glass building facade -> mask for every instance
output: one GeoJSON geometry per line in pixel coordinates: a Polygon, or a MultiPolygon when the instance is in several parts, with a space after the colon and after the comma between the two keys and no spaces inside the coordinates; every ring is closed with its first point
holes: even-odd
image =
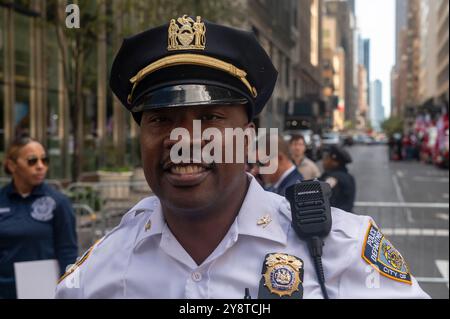
{"type": "MultiPolygon", "coordinates": [[[[91,172],[107,167],[130,167],[139,164],[139,155],[137,143],[137,127],[108,89],[108,73],[120,36],[117,32],[116,26],[108,31],[99,29],[100,34],[93,42],[83,61],[81,96],[82,94],[82,106],[71,112],[68,92],[71,88],[64,79],[64,67],[70,60],[71,50],[65,51],[70,55],[65,61],[62,54],[65,49],[58,41],[56,27],[49,22],[51,15],[55,15],[55,1],[37,0],[28,1],[0,1],[0,161],[3,162],[5,149],[16,136],[27,134],[40,140],[47,148],[51,161],[49,177],[56,179],[70,179],[72,155],[74,150],[74,137],[75,131],[71,123],[70,114],[79,114],[82,135],[81,148],[81,172],[91,172]]],[[[107,19],[114,19],[113,2],[105,2],[104,12],[107,19]]],[[[64,2],[58,1],[64,11],[64,2]]]]}

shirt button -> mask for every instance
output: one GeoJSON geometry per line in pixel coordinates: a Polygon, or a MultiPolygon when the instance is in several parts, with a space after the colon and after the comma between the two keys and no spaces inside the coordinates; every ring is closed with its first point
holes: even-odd
{"type": "Polygon", "coordinates": [[[197,272],[193,272],[191,276],[193,281],[196,282],[200,282],[202,280],[202,276],[201,273],[197,272]]]}

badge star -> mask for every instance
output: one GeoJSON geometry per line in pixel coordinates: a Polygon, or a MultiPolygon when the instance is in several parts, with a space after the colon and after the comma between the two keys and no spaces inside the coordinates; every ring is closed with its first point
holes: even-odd
{"type": "Polygon", "coordinates": [[[258,218],[257,225],[259,226],[263,226],[261,227],[265,228],[270,224],[272,220],[270,216],[271,215],[266,215],[264,216],[259,219],[258,218]]]}

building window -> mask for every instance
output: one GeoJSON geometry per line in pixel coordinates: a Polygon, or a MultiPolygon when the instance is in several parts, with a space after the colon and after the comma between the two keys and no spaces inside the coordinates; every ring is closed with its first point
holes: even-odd
{"type": "Polygon", "coordinates": [[[297,0],[293,0],[292,3],[292,17],[293,23],[292,23],[295,29],[299,28],[298,27],[298,2],[297,0]]]}
{"type": "Polygon", "coordinates": [[[286,57],[285,60],[285,84],[288,89],[289,89],[290,85],[290,63],[289,58],[286,57]]]}
{"type": "Polygon", "coordinates": [[[59,134],[61,120],[60,116],[59,93],[59,80],[58,73],[59,49],[57,43],[56,35],[53,29],[48,29],[47,34],[46,49],[45,56],[47,84],[47,117],[47,128],[46,130],[47,146],[52,165],[49,166],[49,175],[53,178],[58,178],[63,176],[63,169],[61,151],[61,138],[59,134]]]}
{"type": "Polygon", "coordinates": [[[30,94],[29,87],[24,87],[16,86],[16,90],[15,113],[15,118],[14,122],[15,126],[15,136],[28,135],[30,134],[30,117],[29,96],[30,94]]]}
{"type": "Polygon", "coordinates": [[[310,38],[311,46],[310,61],[313,66],[318,66],[319,62],[319,40],[320,42],[319,35],[319,4],[317,0],[313,0],[311,3],[310,14],[311,12],[310,38]]]}
{"type": "Polygon", "coordinates": [[[4,158],[1,155],[4,152],[5,148],[4,142],[5,138],[4,125],[4,111],[5,113],[4,106],[4,66],[5,44],[5,37],[4,14],[4,8],[0,7],[0,154],[0,158],[4,158]]]}
{"type": "Polygon", "coordinates": [[[29,85],[30,65],[30,18],[26,16],[17,13],[14,15],[15,23],[15,33],[14,37],[15,47],[15,67],[16,83],[29,85]]]}
{"type": "Polygon", "coordinates": [[[14,124],[14,133],[16,137],[23,134],[30,134],[30,77],[30,17],[16,13],[14,16],[15,30],[14,38],[15,48],[15,82],[16,86],[15,91],[14,124]]]}

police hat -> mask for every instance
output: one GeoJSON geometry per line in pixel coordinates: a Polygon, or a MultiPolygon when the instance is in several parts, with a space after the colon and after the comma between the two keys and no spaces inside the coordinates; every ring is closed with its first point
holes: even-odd
{"type": "Polygon", "coordinates": [[[110,87],[122,103],[131,113],[138,124],[143,111],[160,108],[193,105],[246,104],[249,120],[261,112],[272,93],[277,79],[277,73],[270,59],[252,33],[212,23],[202,19],[198,16],[194,18],[185,15],[177,19],[173,19],[167,24],[141,33],[125,39],[113,63],[110,78],[110,87]]]}
{"type": "Polygon", "coordinates": [[[324,153],[327,153],[330,157],[338,162],[342,165],[346,165],[352,163],[352,158],[350,154],[344,149],[335,145],[332,145],[327,147],[324,151],[324,153]]]}

